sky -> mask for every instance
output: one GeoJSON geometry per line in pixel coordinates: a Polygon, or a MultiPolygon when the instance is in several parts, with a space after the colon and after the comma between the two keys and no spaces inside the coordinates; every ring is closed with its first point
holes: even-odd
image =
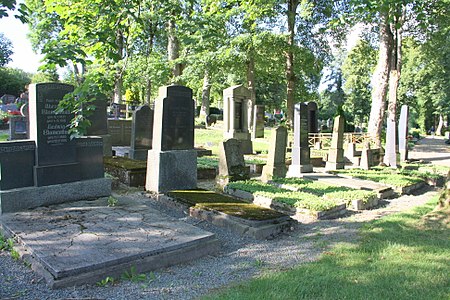
{"type": "Polygon", "coordinates": [[[10,16],[6,17],[0,18],[0,32],[12,42],[13,46],[13,51],[14,53],[11,57],[12,61],[7,64],[8,67],[18,68],[31,73],[36,73],[38,68],[40,64],[41,55],[38,55],[33,52],[30,41],[28,40],[26,36],[28,32],[28,25],[23,24],[10,13],[10,16]]]}

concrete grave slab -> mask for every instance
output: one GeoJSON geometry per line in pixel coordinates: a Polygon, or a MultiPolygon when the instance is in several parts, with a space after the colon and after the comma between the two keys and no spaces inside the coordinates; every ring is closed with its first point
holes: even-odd
{"type": "Polygon", "coordinates": [[[0,225],[7,234],[15,236],[29,255],[23,256],[30,259],[33,269],[43,275],[49,286],[56,288],[84,284],[92,284],[109,276],[118,278],[133,267],[139,273],[165,267],[218,252],[219,243],[215,235],[170,217],[147,206],[144,199],[120,197],[116,206],[108,207],[107,197],[94,201],[82,201],[65,205],[53,206],[20,213],[3,214],[0,218],[0,225]]]}

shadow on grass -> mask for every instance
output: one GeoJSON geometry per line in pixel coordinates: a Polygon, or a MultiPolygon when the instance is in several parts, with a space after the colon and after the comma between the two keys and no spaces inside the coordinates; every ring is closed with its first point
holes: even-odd
{"type": "Polygon", "coordinates": [[[271,274],[225,290],[208,298],[215,299],[448,299],[450,282],[450,233],[449,226],[440,222],[448,218],[449,210],[438,213],[439,218],[435,218],[433,223],[427,222],[428,217],[422,217],[432,210],[433,205],[429,204],[407,213],[398,214],[370,222],[361,229],[361,241],[358,245],[342,243],[325,252],[317,262],[304,264],[290,271],[271,274]]]}

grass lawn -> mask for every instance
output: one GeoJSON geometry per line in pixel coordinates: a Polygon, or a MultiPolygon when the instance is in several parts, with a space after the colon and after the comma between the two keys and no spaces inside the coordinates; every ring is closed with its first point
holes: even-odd
{"type": "Polygon", "coordinates": [[[7,141],[9,137],[9,134],[0,134],[0,141],[7,141]]]}
{"type": "Polygon", "coordinates": [[[289,271],[266,274],[260,277],[225,289],[204,298],[207,299],[450,299],[450,208],[440,211],[431,212],[437,203],[436,198],[426,205],[404,213],[392,215],[367,223],[361,230],[361,240],[359,244],[342,243],[323,254],[318,261],[301,265],[289,271]]]}

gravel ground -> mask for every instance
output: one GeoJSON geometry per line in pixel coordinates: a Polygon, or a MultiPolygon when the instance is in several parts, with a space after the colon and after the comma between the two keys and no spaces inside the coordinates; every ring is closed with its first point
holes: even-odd
{"type": "MultiPolygon", "coordinates": [[[[0,252],[0,299],[193,299],[227,285],[241,282],[255,276],[270,272],[289,269],[297,265],[317,259],[320,254],[337,242],[358,243],[358,229],[364,222],[413,207],[424,203],[437,192],[428,188],[419,195],[403,196],[399,198],[385,201],[381,207],[360,213],[351,214],[341,219],[310,222],[300,224],[292,231],[273,240],[261,241],[239,236],[231,232],[202,221],[190,218],[179,212],[162,206],[157,201],[149,201],[149,205],[162,211],[167,214],[216,234],[222,244],[221,252],[217,255],[206,257],[184,264],[153,272],[147,274],[146,280],[137,282],[122,280],[116,284],[98,288],[95,284],[56,290],[49,289],[43,280],[36,275],[20,261],[14,261],[8,253],[0,252]]],[[[135,197],[145,197],[142,191],[134,191],[128,196],[135,197]]]]}

